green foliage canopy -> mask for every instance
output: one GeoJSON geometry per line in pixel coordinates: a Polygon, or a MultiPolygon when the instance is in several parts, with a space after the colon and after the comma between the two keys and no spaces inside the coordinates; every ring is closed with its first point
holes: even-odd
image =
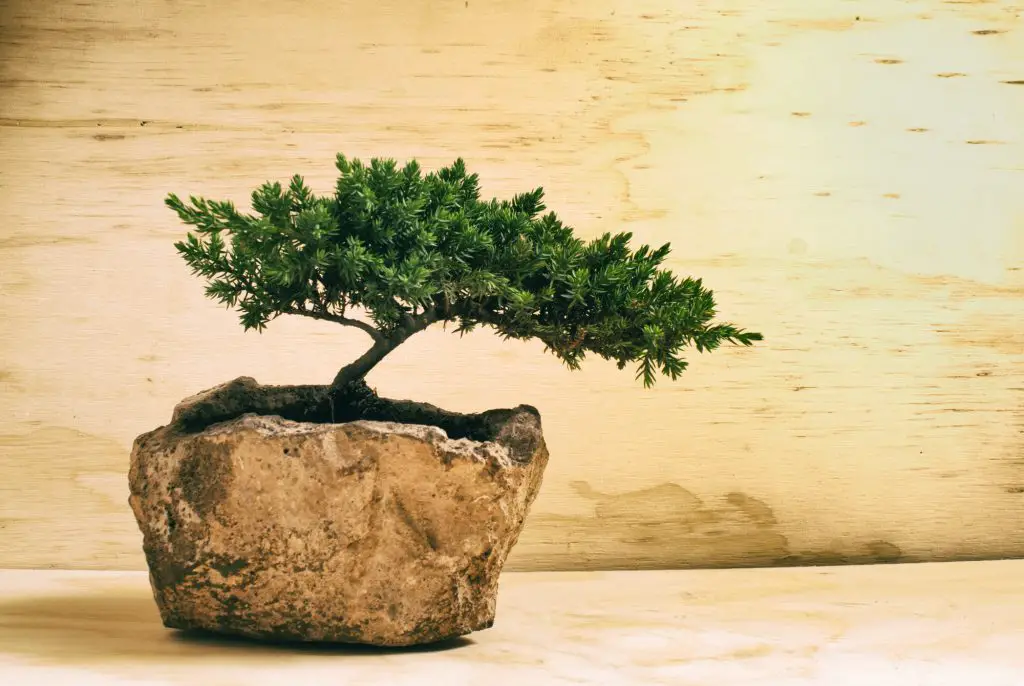
{"type": "Polygon", "coordinates": [[[712,320],[717,315],[713,293],[699,279],[681,278],[661,267],[671,247],[629,249],[631,233],[607,234],[587,243],[581,240],[551,212],[545,213],[542,187],[515,196],[510,200],[481,200],[478,175],[468,174],[463,159],[429,174],[414,160],[400,167],[394,160],[373,158],[369,164],[338,154],[335,165],[340,173],[333,196],[316,196],[297,174],[286,189],[279,183],[265,183],[251,194],[253,214],[242,214],[232,203],[190,196],[188,204],[172,193],[164,201],[193,231],[174,245],[194,273],[206,279],[206,295],[238,310],[243,328],[260,330],[282,313],[305,316],[360,328],[374,338],[384,354],[412,334],[437,321],[452,323],[460,333],[487,325],[506,339],[538,339],[571,369],[578,369],[588,352],[616,363],[620,369],[637,362],[637,378],[650,387],[658,372],[675,380],[688,365],[680,353],[689,345],[704,353],[728,342],[749,346],[763,336],[712,320]],[[352,318],[353,311],[365,312],[370,321],[352,318]]]}

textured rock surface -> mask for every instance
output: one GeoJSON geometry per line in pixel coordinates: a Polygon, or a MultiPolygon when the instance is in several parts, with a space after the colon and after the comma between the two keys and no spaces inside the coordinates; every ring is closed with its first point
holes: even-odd
{"type": "Polygon", "coordinates": [[[536,410],[526,406],[474,415],[458,415],[420,404],[388,401],[395,416],[433,417],[452,432],[489,438],[483,441],[450,436],[437,426],[375,421],[332,423],[297,422],[277,416],[250,414],[200,428],[184,419],[261,403],[252,398],[285,398],[294,408],[312,387],[263,387],[244,377],[181,402],[170,425],[137,437],[131,454],[130,503],[141,530],[155,598],[165,626],[284,640],[354,642],[394,646],[435,642],[493,625],[499,574],[540,486],[548,456],[536,410]]]}

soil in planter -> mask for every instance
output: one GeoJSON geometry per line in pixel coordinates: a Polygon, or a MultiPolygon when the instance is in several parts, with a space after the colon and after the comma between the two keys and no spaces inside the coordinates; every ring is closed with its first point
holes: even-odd
{"type": "Polygon", "coordinates": [[[278,416],[291,421],[315,423],[342,423],[364,420],[435,426],[442,429],[453,439],[465,438],[477,441],[493,441],[514,410],[491,410],[476,414],[465,414],[448,411],[426,403],[382,398],[362,380],[354,381],[332,397],[326,385],[261,386],[252,379],[242,378],[222,386],[207,398],[181,410],[175,420],[178,429],[186,433],[198,432],[214,424],[232,420],[245,414],[278,416]]]}

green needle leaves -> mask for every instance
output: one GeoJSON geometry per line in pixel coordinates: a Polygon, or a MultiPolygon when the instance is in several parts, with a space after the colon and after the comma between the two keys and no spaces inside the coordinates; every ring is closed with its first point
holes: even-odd
{"type": "Polygon", "coordinates": [[[368,164],[339,154],[335,162],[339,175],[333,196],[316,196],[298,175],[286,186],[266,182],[251,194],[252,214],[241,214],[232,203],[190,197],[188,203],[171,193],[165,202],[192,231],[174,245],[193,273],[206,279],[206,295],[238,311],[244,328],[260,330],[282,313],[308,316],[363,328],[377,340],[405,341],[414,323],[451,322],[459,333],[486,325],[506,339],[538,339],[569,367],[576,370],[589,352],[621,367],[638,363],[637,378],[649,388],[660,374],[675,380],[687,367],[681,351],[690,345],[700,352],[713,351],[724,342],[750,346],[763,336],[715,321],[714,295],[698,279],[680,278],[661,267],[671,246],[630,248],[631,233],[608,234],[584,243],[552,212],[546,212],[541,187],[504,201],[480,199],[478,175],[468,173],[462,160],[425,175],[415,159],[400,167],[394,160],[373,158],[368,164]],[[372,325],[348,317],[355,309],[368,314],[372,325]]]}

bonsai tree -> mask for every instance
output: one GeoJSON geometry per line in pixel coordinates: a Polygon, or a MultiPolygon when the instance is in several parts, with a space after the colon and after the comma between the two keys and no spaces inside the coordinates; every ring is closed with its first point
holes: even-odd
{"type": "Polygon", "coordinates": [[[259,331],[279,315],[298,315],[360,329],[372,339],[372,346],[356,360],[341,368],[326,391],[330,400],[343,396],[399,345],[438,321],[462,334],[480,326],[490,327],[506,339],[538,339],[569,368],[578,369],[588,353],[624,366],[636,363],[636,378],[649,388],[660,374],[675,380],[688,367],[681,351],[691,346],[699,352],[716,350],[724,341],[749,346],[763,336],[715,321],[715,299],[700,279],[680,278],[661,267],[671,247],[629,249],[631,233],[607,234],[589,242],[582,241],[552,212],[545,213],[543,188],[515,195],[511,200],[481,199],[478,176],[468,173],[462,158],[436,172],[424,173],[415,159],[400,167],[391,159],[373,159],[367,164],[340,154],[335,161],[340,175],[333,195],[316,196],[297,174],[285,189],[280,183],[265,183],[251,194],[253,214],[241,213],[233,203],[190,196],[188,204],[172,193],[164,201],[193,231],[174,245],[194,273],[206,279],[206,295],[240,311],[242,327],[259,331]]]}

